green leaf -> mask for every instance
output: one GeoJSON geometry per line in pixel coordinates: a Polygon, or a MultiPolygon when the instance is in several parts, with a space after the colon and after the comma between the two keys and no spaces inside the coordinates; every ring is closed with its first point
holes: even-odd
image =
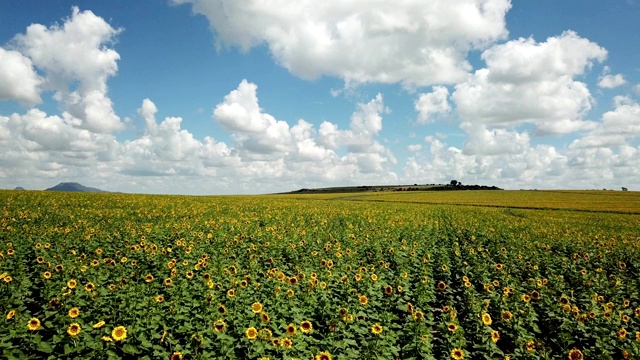
{"type": "Polygon", "coordinates": [[[123,352],[127,353],[128,354],[139,354],[140,352],[137,347],[134,346],[130,344],[124,344],[122,348],[123,352]]]}
{"type": "Polygon", "coordinates": [[[38,350],[47,353],[51,353],[53,350],[52,346],[47,342],[43,342],[45,341],[38,343],[38,350]]]}

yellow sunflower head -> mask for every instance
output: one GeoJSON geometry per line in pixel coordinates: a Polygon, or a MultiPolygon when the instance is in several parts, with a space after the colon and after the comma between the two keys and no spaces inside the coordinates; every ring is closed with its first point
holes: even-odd
{"type": "Polygon", "coordinates": [[[31,318],[33,319],[30,319],[27,325],[28,329],[34,331],[39,329],[41,325],[40,320],[36,318],[31,318]]]}
{"type": "Polygon", "coordinates": [[[123,326],[118,326],[112,330],[112,336],[113,340],[117,341],[121,341],[127,338],[127,331],[125,327],[123,326]]]}
{"type": "Polygon", "coordinates": [[[80,333],[81,329],[80,325],[78,323],[74,323],[70,325],[67,331],[67,333],[71,336],[76,336],[80,333]]]}

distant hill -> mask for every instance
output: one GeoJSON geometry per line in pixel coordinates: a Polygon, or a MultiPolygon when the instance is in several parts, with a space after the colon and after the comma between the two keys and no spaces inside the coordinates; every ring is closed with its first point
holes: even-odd
{"type": "Polygon", "coordinates": [[[13,190],[25,191],[24,190],[26,189],[20,186],[17,187],[13,190]]]}
{"type": "Polygon", "coordinates": [[[57,191],[78,192],[108,192],[96,188],[90,187],[85,186],[75,182],[62,182],[57,185],[53,187],[47,189],[44,191],[57,191]]]}

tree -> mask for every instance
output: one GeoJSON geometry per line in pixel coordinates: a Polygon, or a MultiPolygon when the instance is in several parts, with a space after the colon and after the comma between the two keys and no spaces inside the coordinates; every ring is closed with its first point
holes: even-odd
{"type": "Polygon", "coordinates": [[[450,183],[450,185],[455,186],[459,183],[458,182],[457,180],[451,180],[450,183]]]}
{"type": "Polygon", "coordinates": [[[625,187],[622,187],[622,191],[627,191],[629,190],[625,187]]]}

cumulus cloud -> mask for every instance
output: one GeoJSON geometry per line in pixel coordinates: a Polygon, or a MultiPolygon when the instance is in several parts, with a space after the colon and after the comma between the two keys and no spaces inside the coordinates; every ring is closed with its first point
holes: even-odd
{"type": "Polygon", "coordinates": [[[112,28],[105,20],[89,11],[81,11],[73,6],[71,18],[66,18],[63,25],[53,25],[49,27],[39,24],[31,24],[24,34],[18,34],[12,41],[12,47],[30,59],[33,65],[44,72],[44,87],[56,91],[54,98],[62,103],[65,109],[74,117],[81,120],[78,126],[94,132],[106,133],[123,129],[124,126],[113,110],[113,105],[107,94],[107,79],[116,74],[118,69],[117,61],[121,58],[116,51],[108,47],[121,30],[112,28]]]}
{"type": "Polygon", "coordinates": [[[476,125],[468,123],[462,123],[461,128],[467,132],[468,138],[464,145],[463,152],[469,155],[474,155],[478,154],[487,155],[514,154],[522,154],[529,148],[530,139],[527,132],[520,133],[516,131],[510,131],[503,129],[488,129],[483,125],[476,125]]]}
{"type": "Polygon", "coordinates": [[[598,87],[611,89],[625,84],[626,80],[624,79],[623,75],[619,74],[614,74],[616,75],[605,75],[600,78],[598,83],[598,87]]]}
{"type": "Polygon", "coordinates": [[[28,106],[34,105],[41,102],[40,94],[40,87],[42,80],[33,67],[32,61],[19,52],[10,50],[6,50],[0,47],[0,100],[5,99],[16,100],[28,106]]]}
{"type": "Polygon", "coordinates": [[[610,74],[610,68],[606,65],[603,70],[603,74],[599,77],[598,86],[602,88],[612,89],[613,88],[626,84],[626,80],[622,74],[616,74],[614,75],[610,74]]]}
{"type": "Polygon", "coordinates": [[[431,91],[433,92],[420,94],[419,98],[415,101],[414,106],[418,114],[417,122],[420,124],[425,124],[434,121],[434,115],[438,115],[445,114],[451,111],[451,107],[448,101],[449,92],[447,88],[443,86],[434,86],[431,91]]]}
{"type": "Polygon", "coordinates": [[[367,103],[357,104],[357,110],[352,114],[349,129],[341,129],[335,124],[328,121],[323,122],[317,131],[310,122],[300,119],[291,127],[286,121],[280,120],[263,111],[259,105],[257,93],[258,86],[243,79],[237,89],[230,92],[213,110],[213,120],[231,132],[235,148],[244,159],[256,161],[272,161],[283,158],[292,163],[299,162],[316,162],[322,166],[328,167],[350,165],[352,170],[350,173],[383,171],[386,166],[395,163],[395,158],[389,149],[381,145],[375,138],[382,128],[382,114],[390,111],[384,106],[382,95],[378,94],[374,99],[367,103]]]}
{"type": "Polygon", "coordinates": [[[580,37],[574,32],[568,31],[557,37],[551,37],[542,43],[536,43],[532,38],[512,40],[504,44],[496,45],[483,52],[482,56],[488,67],[478,70],[464,81],[456,85],[452,98],[463,121],[497,127],[515,126],[527,123],[535,126],[538,133],[563,134],[593,128],[595,123],[583,120],[584,115],[591,109],[593,100],[586,83],[574,80],[576,76],[583,74],[595,61],[601,62],[607,57],[607,51],[595,43],[580,37]]]}
{"type": "Polygon", "coordinates": [[[469,50],[483,48],[506,37],[505,16],[511,5],[510,0],[462,0],[458,1],[436,0],[427,2],[416,0],[393,2],[378,0],[321,1],[303,0],[285,4],[275,0],[266,1],[258,0],[241,1],[227,0],[173,0],[177,4],[190,3],[194,12],[206,16],[214,30],[218,46],[236,46],[246,51],[255,46],[266,44],[276,61],[295,75],[309,80],[325,75],[339,77],[349,83],[400,83],[410,87],[449,83],[462,80],[471,67],[466,58],[469,50]]]}
{"type": "Polygon", "coordinates": [[[604,113],[602,119],[594,129],[584,137],[574,140],[569,147],[576,149],[626,145],[630,139],[640,138],[640,105],[629,97],[625,96],[615,96],[614,101],[615,109],[604,113]]]}

